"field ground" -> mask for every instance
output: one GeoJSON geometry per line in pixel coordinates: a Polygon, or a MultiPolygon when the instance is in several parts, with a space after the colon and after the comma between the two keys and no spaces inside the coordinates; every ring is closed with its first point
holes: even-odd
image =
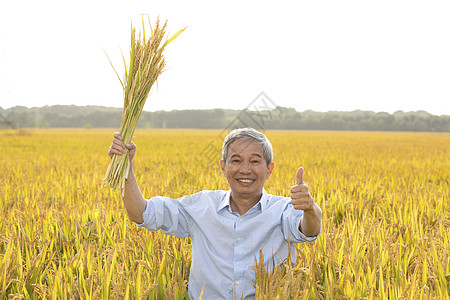
{"type": "MultiPolygon", "coordinates": [[[[316,242],[298,245],[298,266],[279,269],[269,276],[261,266],[255,266],[257,299],[450,299],[450,133],[279,131],[266,131],[275,151],[275,170],[265,187],[268,193],[287,196],[299,165],[305,168],[304,179],[323,212],[323,232],[316,242]]],[[[0,200],[1,215],[0,232],[0,299],[12,298],[95,299],[123,298],[182,299],[186,295],[190,261],[190,240],[170,237],[140,229],[128,220],[118,191],[102,188],[101,183],[109,162],[107,151],[112,139],[112,130],[24,130],[20,131],[0,131],[2,142],[0,200]]],[[[224,133],[220,131],[180,130],[137,130],[134,139],[138,149],[134,164],[138,182],[145,197],[160,195],[175,197],[205,189],[229,189],[218,165],[224,133]]]]}

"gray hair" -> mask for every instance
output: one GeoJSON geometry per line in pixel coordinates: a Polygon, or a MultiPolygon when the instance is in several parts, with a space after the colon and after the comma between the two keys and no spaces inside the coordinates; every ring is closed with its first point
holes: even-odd
{"type": "Polygon", "coordinates": [[[261,145],[263,151],[264,157],[268,166],[272,162],[273,156],[273,150],[272,146],[270,142],[264,134],[252,128],[241,128],[232,130],[225,138],[222,149],[222,159],[226,165],[226,160],[228,153],[228,149],[231,144],[235,141],[244,138],[253,140],[257,142],[261,145]]]}

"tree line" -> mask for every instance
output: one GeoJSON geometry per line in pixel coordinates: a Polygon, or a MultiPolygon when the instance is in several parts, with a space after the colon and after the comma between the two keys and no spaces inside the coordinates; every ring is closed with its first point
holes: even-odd
{"type": "MultiPolygon", "coordinates": [[[[143,111],[138,124],[138,128],[181,128],[204,129],[230,129],[238,127],[247,126],[262,130],[269,129],[316,130],[353,130],[376,131],[417,131],[450,132],[450,115],[437,116],[424,111],[410,112],[398,111],[392,114],[383,112],[361,111],[342,112],[338,111],[322,112],[307,111],[299,112],[292,108],[278,107],[271,110],[238,110],[220,109],[159,111],[153,112],[143,111]]],[[[4,109],[0,107],[0,128],[119,128],[121,119],[122,109],[98,106],[56,105],[30,108],[20,106],[4,109]]]]}

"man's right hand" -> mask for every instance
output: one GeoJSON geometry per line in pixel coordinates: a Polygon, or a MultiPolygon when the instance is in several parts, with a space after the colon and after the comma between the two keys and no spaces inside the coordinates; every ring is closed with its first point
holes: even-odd
{"type": "Polygon", "coordinates": [[[129,150],[129,157],[130,161],[132,160],[136,152],[136,145],[132,142],[126,144],[122,141],[122,137],[119,132],[115,132],[114,134],[114,138],[111,146],[108,151],[108,155],[112,158],[114,154],[118,155],[122,155],[126,153],[126,150],[129,150]]]}

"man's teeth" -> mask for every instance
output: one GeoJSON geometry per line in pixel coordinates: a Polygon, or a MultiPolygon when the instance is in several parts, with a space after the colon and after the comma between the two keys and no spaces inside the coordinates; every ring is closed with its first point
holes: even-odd
{"type": "Polygon", "coordinates": [[[250,179],[238,179],[238,181],[246,183],[250,183],[254,181],[250,179]]]}

